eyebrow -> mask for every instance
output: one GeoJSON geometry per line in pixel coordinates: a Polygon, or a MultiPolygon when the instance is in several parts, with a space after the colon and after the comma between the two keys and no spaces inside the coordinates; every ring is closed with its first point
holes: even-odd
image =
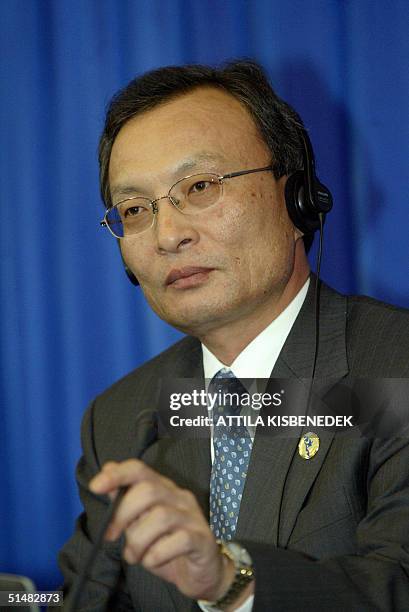
{"type": "MultiPolygon", "coordinates": [[[[212,164],[225,163],[226,161],[225,157],[220,153],[201,152],[190,158],[185,159],[174,167],[171,173],[172,179],[170,180],[177,180],[184,177],[188,173],[195,170],[200,170],[200,168],[203,164],[212,165],[212,164]]],[[[144,194],[148,197],[147,189],[134,184],[129,184],[125,183],[116,185],[111,191],[111,199],[120,196],[131,196],[137,194],[144,194]]]]}

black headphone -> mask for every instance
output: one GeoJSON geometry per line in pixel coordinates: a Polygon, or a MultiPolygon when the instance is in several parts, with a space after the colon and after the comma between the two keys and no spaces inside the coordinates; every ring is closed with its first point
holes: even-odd
{"type": "MultiPolygon", "coordinates": [[[[320,222],[319,215],[323,212],[325,220],[325,215],[330,211],[333,205],[333,199],[329,190],[318,178],[315,171],[315,159],[312,146],[307,131],[300,127],[298,132],[302,145],[303,170],[299,170],[290,175],[286,181],[285,190],[285,200],[288,214],[294,225],[305,235],[310,235],[320,228],[320,222]]],[[[124,265],[125,273],[132,284],[138,286],[139,282],[133,273],[126,264],[122,256],[122,251],[121,255],[124,265]]]]}
{"type": "Polygon", "coordinates": [[[121,256],[123,263],[125,272],[128,278],[133,285],[138,286],[139,286],[139,282],[136,277],[130,269],[125,262],[124,257],[123,259],[121,248],[120,250],[121,256]]]}
{"type": "Polygon", "coordinates": [[[310,139],[306,130],[300,127],[298,131],[302,145],[303,170],[299,170],[290,175],[287,180],[285,187],[285,197],[286,205],[289,216],[293,223],[303,234],[310,235],[320,228],[320,221],[319,216],[321,213],[326,214],[330,211],[333,205],[332,195],[327,187],[319,181],[315,171],[315,159],[310,139]]]}

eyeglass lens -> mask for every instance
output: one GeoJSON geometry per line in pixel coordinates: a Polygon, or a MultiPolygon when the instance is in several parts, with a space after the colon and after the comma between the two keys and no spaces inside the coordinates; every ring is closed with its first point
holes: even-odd
{"type": "MultiPolygon", "coordinates": [[[[173,185],[168,194],[169,198],[174,206],[181,212],[185,214],[197,214],[217,203],[222,195],[222,185],[217,176],[210,174],[200,174],[182,179],[173,185]]],[[[140,197],[132,197],[113,206],[106,214],[106,221],[113,233],[119,238],[140,233],[152,226],[154,217],[153,208],[149,199],[140,197]]]]}

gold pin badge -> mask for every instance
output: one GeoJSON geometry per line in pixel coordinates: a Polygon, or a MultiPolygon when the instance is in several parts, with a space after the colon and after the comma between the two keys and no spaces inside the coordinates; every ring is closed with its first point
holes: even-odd
{"type": "Polygon", "coordinates": [[[308,460],[312,458],[318,452],[319,448],[319,438],[316,433],[311,432],[303,434],[299,442],[298,449],[299,454],[303,459],[308,460]]]}

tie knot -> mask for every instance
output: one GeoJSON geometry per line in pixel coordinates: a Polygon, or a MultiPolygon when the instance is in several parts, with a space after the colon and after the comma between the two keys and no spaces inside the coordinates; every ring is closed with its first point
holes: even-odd
{"type": "Polygon", "coordinates": [[[230,369],[226,368],[221,368],[214,376],[209,383],[208,392],[209,393],[216,396],[216,400],[212,402],[214,409],[218,414],[231,415],[236,415],[240,414],[241,408],[241,398],[246,389],[230,369]]]}

